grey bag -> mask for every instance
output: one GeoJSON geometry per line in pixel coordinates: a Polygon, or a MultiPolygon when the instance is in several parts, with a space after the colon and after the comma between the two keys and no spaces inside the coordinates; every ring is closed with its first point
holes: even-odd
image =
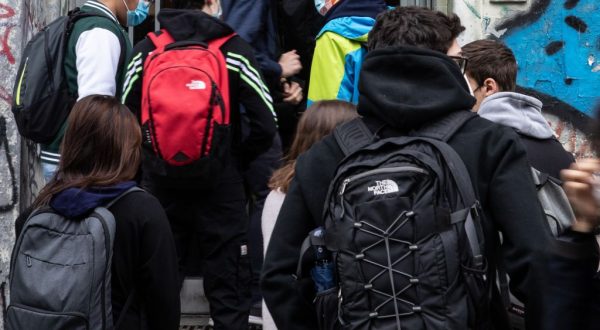
{"type": "MultiPolygon", "coordinates": [[[[536,187],[538,199],[545,213],[548,224],[553,236],[557,237],[569,227],[575,217],[567,197],[558,179],[554,178],[549,175],[531,167],[531,174],[536,187]]],[[[508,310],[512,329],[519,330],[525,330],[525,315],[526,311],[523,303],[510,293],[509,288],[509,278],[505,271],[504,267],[500,266],[498,270],[499,274],[498,279],[500,286],[502,298],[505,305],[508,310]]]]}
{"type": "MultiPolygon", "coordinates": [[[[8,330],[33,329],[113,329],[111,290],[111,264],[116,225],[114,217],[108,208],[125,195],[142,189],[134,187],[119,196],[104,207],[98,207],[89,215],[82,219],[68,219],[54,212],[49,208],[44,208],[34,211],[27,220],[13,250],[11,259],[10,288],[10,304],[7,310],[6,326],[8,330]]],[[[122,316],[132,300],[133,292],[127,300],[122,316]]]]}

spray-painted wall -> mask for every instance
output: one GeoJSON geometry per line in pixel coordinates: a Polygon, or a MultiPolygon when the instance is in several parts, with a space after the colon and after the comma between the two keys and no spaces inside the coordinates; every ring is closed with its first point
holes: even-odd
{"type": "MultiPolygon", "coordinates": [[[[7,291],[7,281],[11,251],[14,240],[14,221],[18,213],[18,173],[19,163],[20,141],[11,115],[10,108],[13,82],[19,59],[22,37],[24,29],[23,22],[25,8],[23,2],[18,0],[6,0],[0,3],[0,172],[0,220],[0,301],[3,312],[5,310],[7,291]]],[[[4,319],[3,316],[0,320],[0,326],[3,327],[4,319]]]]}
{"type": "Polygon", "coordinates": [[[467,29],[461,40],[464,43],[483,38],[501,39],[514,51],[519,66],[518,79],[519,91],[539,97],[544,103],[544,114],[553,126],[561,141],[569,151],[575,152],[578,157],[590,156],[591,152],[586,133],[589,133],[590,120],[600,95],[600,20],[594,18],[600,8],[600,3],[595,0],[454,0],[454,10],[462,19],[467,29]]]}

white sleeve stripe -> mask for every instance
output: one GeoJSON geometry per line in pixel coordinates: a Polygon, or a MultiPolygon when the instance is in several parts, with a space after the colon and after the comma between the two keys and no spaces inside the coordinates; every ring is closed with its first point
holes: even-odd
{"type": "Polygon", "coordinates": [[[262,84],[262,80],[248,70],[247,66],[243,63],[230,58],[227,58],[227,63],[241,69],[241,73],[243,74],[255,83],[260,89],[267,99],[271,102],[272,102],[272,98],[268,89],[262,84]]]}
{"type": "Polygon", "coordinates": [[[141,58],[137,60],[136,60],[133,62],[132,63],[133,65],[126,74],[125,83],[124,81],[123,87],[128,86],[129,83],[134,74],[142,70],[141,66],[142,62],[141,58]]]}

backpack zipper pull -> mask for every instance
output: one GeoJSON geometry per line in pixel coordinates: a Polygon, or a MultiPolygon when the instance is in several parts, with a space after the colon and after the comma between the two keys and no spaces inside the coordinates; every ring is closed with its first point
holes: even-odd
{"type": "Polygon", "coordinates": [[[31,257],[28,255],[26,255],[26,263],[27,267],[32,267],[31,257]]]}
{"type": "Polygon", "coordinates": [[[345,209],[344,204],[343,197],[346,187],[351,181],[351,180],[349,177],[342,182],[342,186],[339,195],[340,199],[339,204],[341,208],[341,210],[338,216],[340,221],[341,220],[342,220],[345,214],[345,209]]]}

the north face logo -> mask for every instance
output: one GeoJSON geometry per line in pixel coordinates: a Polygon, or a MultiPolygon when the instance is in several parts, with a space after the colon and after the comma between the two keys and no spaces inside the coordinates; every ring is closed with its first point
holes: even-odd
{"type": "Polygon", "coordinates": [[[186,87],[191,90],[202,90],[206,89],[206,83],[200,80],[192,80],[190,83],[186,84],[186,87]]]}
{"type": "Polygon", "coordinates": [[[389,180],[375,181],[377,186],[374,186],[368,187],[368,191],[374,193],[374,195],[381,195],[393,193],[399,191],[398,185],[393,181],[388,179],[389,180]]]}

